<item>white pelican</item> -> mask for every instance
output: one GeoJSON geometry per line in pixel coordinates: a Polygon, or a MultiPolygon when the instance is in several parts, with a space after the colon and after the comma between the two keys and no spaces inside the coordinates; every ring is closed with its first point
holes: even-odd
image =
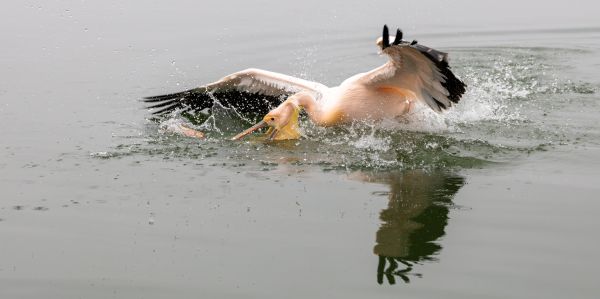
{"type": "MultiPolygon", "coordinates": [[[[319,126],[332,126],[351,122],[355,120],[378,120],[397,117],[407,113],[416,101],[421,101],[437,112],[447,109],[459,101],[465,90],[466,85],[453,74],[449,67],[447,54],[419,44],[415,41],[409,42],[402,40],[402,31],[398,29],[395,36],[390,37],[387,26],[383,26],[383,35],[377,39],[376,43],[384,54],[389,55],[389,62],[369,72],[357,74],[345,80],[338,86],[332,87],[282,74],[258,69],[249,69],[231,74],[213,83],[182,92],[145,98],[145,102],[154,103],[149,108],[163,108],[153,113],[159,115],[176,110],[188,112],[197,112],[212,107],[215,98],[225,107],[231,107],[242,113],[255,113],[266,114],[262,121],[232,138],[237,140],[261,128],[269,126],[267,133],[268,140],[298,139],[300,135],[298,131],[298,115],[304,109],[311,120],[319,126]]],[[[194,137],[203,137],[202,133],[189,128],[183,128],[183,134],[194,137]]]]}

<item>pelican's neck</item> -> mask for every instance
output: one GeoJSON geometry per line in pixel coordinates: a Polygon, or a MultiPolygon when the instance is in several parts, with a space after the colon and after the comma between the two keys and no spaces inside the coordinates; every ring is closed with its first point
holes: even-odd
{"type": "Polygon", "coordinates": [[[304,109],[307,113],[310,119],[317,124],[324,124],[324,114],[319,104],[314,97],[310,94],[305,92],[301,92],[296,94],[290,98],[290,101],[297,106],[304,109]]]}

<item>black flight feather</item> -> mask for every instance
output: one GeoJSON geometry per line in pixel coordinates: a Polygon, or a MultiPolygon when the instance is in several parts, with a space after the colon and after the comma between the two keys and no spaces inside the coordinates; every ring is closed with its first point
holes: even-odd
{"type": "Polygon", "coordinates": [[[395,45],[397,45],[401,43],[403,36],[403,32],[399,29],[397,29],[396,35],[394,40],[392,44],[395,45]]]}
{"type": "Polygon", "coordinates": [[[382,38],[382,49],[384,49],[390,46],[389,39],[389,33],[387,25],[384,25],[383,29],[382,38]]]}
{"type": "Polygon", "coordinates": [[[146,108],[164,108],[151,113],[158,116],[164,115],[176,110],[193,113],[202,111],[207,108],[211,109],[216,99],[223,106],[229,108],[233,108],[239,113],[250,116],[259,115],[263,115],[279,105],[282,101],[282,97],[271,96],[234,90],[221,91],[217,91],[210,93],[204,88],[196,88],[181,92],[148,97],[144,98],[144,102],[154,104],[146,108]]]}

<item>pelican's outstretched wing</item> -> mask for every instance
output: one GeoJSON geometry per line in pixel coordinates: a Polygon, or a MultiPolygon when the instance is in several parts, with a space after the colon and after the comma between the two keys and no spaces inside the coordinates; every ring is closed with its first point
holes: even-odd
{"type": "Polygon", "coordinates": [[[152,113],[158,115],[165,114],[177,109],[187,112],[195,112],[212,107],[213,102],[216,98],[223,106],[235,108],[239,113],[251,113],[264,114],[282,102],[282,97],[302,91],[308,91],[317,94],[327,87],[321,84],[278,73],[256,69],[249,69],[231,74],[215,82],[196,88],[181,92],[170,94],[148,97],[143,100],[148,103],[154,103],[147,108],[161,108],[152,113]]]}
{"type": "Polygon", "coordinates": [[[411,42],[402,41],[402,33],[399,29],[394,38],[394,42],[390,44],[387,26],[384,26],[383,36],[378,41],[383,53],[387,54],[390,58],[389,62],[378,68],[366,73],[359,79],[365,84],[377,87],[381,86],[408,89],[435,111],[439,112],[450,107],[454,103],[458,103],[465,91],[466,85],[454,75],[449,66],[447,54],[419,44],[415,41],[411,42]]]}

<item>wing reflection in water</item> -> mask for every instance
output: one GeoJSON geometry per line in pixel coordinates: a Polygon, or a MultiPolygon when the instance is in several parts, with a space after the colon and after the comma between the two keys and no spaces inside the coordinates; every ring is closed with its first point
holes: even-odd
{"type": "Polygon", "coordinates": [[[395,284],[397,276],[407,283],[411,282],[409,276],[421,277],[421,274],[411,272],[414,265],[426,261],[436,261],[435,255],[443,248],[436,241],[445,234],[444,230],[447,224],[449,209],[452,205],[451,199],[465,183],[464,178],[455,174],[451,174],[444,172],[428,172],[420,170],[414,170],[393,173],[375,174],[361,174],[353,176],[366,181],[389,184],[390,191],[382,194],[387,195],[389,201],[387,207],[380,212],[381,225],[376,234],[376,244],[373,251],[379,258],[377,270],[377,282],[383,285],[385,277],[389,284],[395,284]]]}

